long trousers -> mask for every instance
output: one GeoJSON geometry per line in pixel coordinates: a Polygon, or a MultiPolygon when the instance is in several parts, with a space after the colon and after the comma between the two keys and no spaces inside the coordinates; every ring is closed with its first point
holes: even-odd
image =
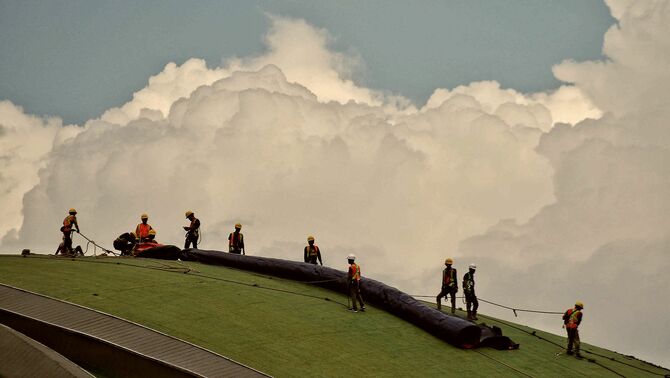
{"type": "Polygon", "coordinates": [[[69,253],[67,254],[72,253],[72,241],[71,232],[64,232],[63,235],[64,235],[63,240],[63,251],[61,252],[69,253]]]}
{"type": "Polygon", "coordinates": [[[476,312],[478,308],[478,301],[476,295],[473,293],[463,293],[465,294],[466,306],[466,310],[469,312],[476,312]]]}
{"type": "Polygon", "coordinates": [[[360,290],[360,281],[355,280],[349,284],[349,295],[351,299],[352,307],[354,310],[358,310],[357,301],[363,309],[365,305],[362,298],[360,290]]]}
{"type": "Polygon", "coordinates": [[[573,349],[573,344],[574,346],[574,351],[579,354],[580,348],[580,342],[579,333],[577,328],[567,328],[568,340],[567,352],[568,351],[572,351],[573,349]]]}
{"type": "Polygon", "coordinates": [[[188,249],[190,244],[192,244],[193,248],[196,249],[197,249],[197,244],[198,240],[197,236],[195,237],[187,236],[185,242],[184,249],[188,249]]]}
{"type": "Polygon", "coordinates": [[[436,298],[438,309],[441,309],[441,299],[447,296],[447,295],[451,295],[451,301],[452,313],[455,309],[456,299],[456,288],[448,286],[443,286],[441,290],[441,291],[436,298]]]}

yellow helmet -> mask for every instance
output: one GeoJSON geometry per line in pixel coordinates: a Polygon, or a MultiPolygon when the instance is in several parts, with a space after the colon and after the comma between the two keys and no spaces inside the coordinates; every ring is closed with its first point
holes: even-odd
{"type": "Polygon", "coordinates": [[[236,223],[235,226],[235,228],[240,228],[241,230],[242,226],[240,223],[236,223]]]}
{"type": "Polygon", "coordinates": [[[452,265],[453,263],[453,259],[451,258],[447,258],[445,261],[445,265],[452,265]]]}
{"type": "Polygon", "coordinates": [[[314,236],[310,236],[312,235],[308,236],[307,241],[310,242],[308,241],[313,241],[315,240],[314,236]]]}
{"type": "Polygon", "coordinates": [[[154,236],[156,235],[156,231],[152,229],[150,230],[149,230],[148,234],[150,235],[154,235],[154,236]]]}
{"type": "Polygon", "coordinates": [[[142,213],[144,214],[141,214],[141,219],[148,219],[148,215],[146,213],[142,213]]]}
{"type": "Polygon", "coordinates": [[[189,210],[190,211],[186,211],[185,213],[185,217],[187,218],[194,214],[193,212],[189,210]]]}
{"type": "Polygon", "coordinates": [[[578,307],[582,309],[584,308],[584,304],[580,301],[578,301],[575,303],[575,307],[578,307]]]}
{"type": "Polygon", "coordinates": [[[133,238],[137,238],[137,236],[135,232],[131,232],[130,234],[133,238]]]}
{"type": "Polygon", "coordinates": [[[76,209],[72,208],[69,209],[69,214],[77,214],[77,213],[76,209]]]}

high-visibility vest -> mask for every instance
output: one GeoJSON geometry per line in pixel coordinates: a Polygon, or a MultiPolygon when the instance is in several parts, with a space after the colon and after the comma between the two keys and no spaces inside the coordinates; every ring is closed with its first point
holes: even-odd
{"type": "Polygon", "coordinates": [[[566,314],[568,318],[567,320],[566,327],[570,329],[574,329],[578,328],[579,322],[581,315],[581,310],[570,309],[568,310],[567,310],[566,314]]]}
{"type": "Polygon", "coordinates": [[[149,231],[153,228],[148,224],[141,223],[137,225],[136,230],[136,234],[138,238],[148,238],[149,236],[149,231]]]}
{"type": "Polygon", "coordinates": [[[308,245],[307,248],[307,252],[308,256],[313,257],[314,257],[318,256],[319,252],[319,250],[318,246],[315,245],[311,246],[308,245]]]}
{"type": "Polygon", "coordinates": [[[354,263],[352,263],[349,268],[349,274],[350,280],[355,281],[360,281],[361,277],[360,266],[354,263]]]}
{"type": "Polygon", "coordinates": [[[454,268],[445,268],[443,272],[443,285],[446,286],[454,286],[456,281],[456,269],[454,268]]]}
{"type": "Polygon", "coordinates": [[[63,221],[63,227],[60,229],[65,233],[69,233],[72,229],[72,225],[77,222],[76,221],[76,216],[71,214],[67,216],[66,216],[63,221]]]}
{"type": "Polygon", "coordinates": [[[229,247],[238,248],[242,243],[243,238],[243,234],[234,232],[229,234],[229,247]],[[238,235],[237,237],[235,236],[238,235]]]}

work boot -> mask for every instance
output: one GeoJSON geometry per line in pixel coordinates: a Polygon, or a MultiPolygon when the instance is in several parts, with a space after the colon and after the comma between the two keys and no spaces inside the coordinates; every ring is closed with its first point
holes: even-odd
{"type": "Polygon", "coordinates": [[[572,350],[567,350],[566,353],[568,355],[573,355],[574,354],[572,350]]]}
{"type": "Polygon", "coordinates": [[[361,312],[365,312],[366,308],[365,306],[362,306],[360,310],[361,312]]]}
{"type": "Polygon", "coordinates": [[[355,308],[349,308],[349,311],[356,313],[359,311],[355,308]]]}
{"type": "Polygon", "coordinates": [[[472,319],[474,320],[478,320],[477,313],[477,311],[472,311],[472,319]]]}
{"type": "Polygon", "coordinates": [[[472,313],[470,310],[467,310],[467,319],[469,320],[473,320],[472,313]]]}
{"type": "Polygon", "coordinates": [[[581,359],[584,357],[578,352],[576,352],[575,355],[576,358],[581,359]]]}
{"type": "Polygon", "coordinates": [[[439,301],[435,302],[437,303],[437,309],[440,310],[441,310],[441,302],[439,301]]]}
{"type": "Polygon", "coordinates": [[[455,308],[453,305],[451,308],[451,313],[454,314],[455,314],[455,308]]]}

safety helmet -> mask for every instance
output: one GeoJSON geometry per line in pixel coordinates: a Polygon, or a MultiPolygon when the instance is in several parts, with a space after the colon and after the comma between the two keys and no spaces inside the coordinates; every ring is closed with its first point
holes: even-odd
{"type": "Polygon", "coordinates": [[[133,238],[137,238],[137,236],[135,232],[130,232],[130,234],[133,238]]]}
{"type": "Polygon", "coordinates": [[[189,210],[190,211],[186,211],[185,213],[185,217],[187,218],[194,214],[193,212],[189,210]]]}
{"type": "Polygon", "coordinates": [[[236,223],[235,226],[235,228],[240,228],[241,230],[242,226],[241,223],[236,223]]]}
{"type": "Polygon", "coordinates": [[[310,236],[312,235],[308,236],[307,241],[313,241],[315,240],[314,236],[310,236]]]}
{"type": "Polygon", "coordinates": [[[150,235],[154,235],[154,236],[156,235],[156,231],[152,229],[150,230],[149,230],[148,234],[150,235]]]}
{"type": "Polygon", "coordinates": [[[452,258],[448,258],[445,260],[445,264],[447,265],[451,265],[453,264],[453,260],[452,258]]]}
{"type": "Polygon", "coordinates": [[[575,303],[575,307],[578,307],[582,309],[584,308],[584,304],[580,301],[578,301],[575,303]]]}
{"type": "Polygon", "coordinates": [[[76,209],[72,208],[69,209],[69,214],[77,214],[77,213],[76,209]]]}
{"type": "Polygon", "coordinates": [[[476,264],[474,263],[470,263],[469,265],[469,269],[477,270],[476,269],[476,264]]]}
{"type": "Polygon", "coordinates": [[[146,213],[142,213],[144,214],[141,214],[141,219],[148,219],[148,215],[146,213]]]}
{"type": "Polygon", "coordinates": [[[349,254],[347,258],[349,260],[354,261],[356,258],[357,257],[353,254],[349,254]]]}

